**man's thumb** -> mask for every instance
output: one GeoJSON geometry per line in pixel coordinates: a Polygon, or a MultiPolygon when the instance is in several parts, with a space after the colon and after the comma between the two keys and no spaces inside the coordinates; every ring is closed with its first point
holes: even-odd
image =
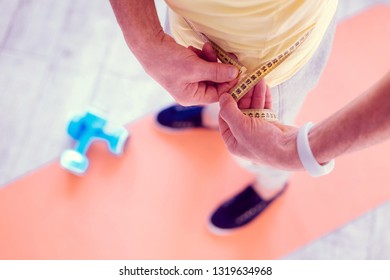
{"type": "Polygon", "coordinates": [[[220,63],[216,62],[207,62],[205,61],[202,66],[198,70],[200,80],[207,81],[215,82],[218,83],[222,83],[231,81],[237,78],[239,74],[239,71],[237,67],[230,65],[220,63]]]}
{"type": "Polygon", "coordinates": [[[235,101],[231,95],[227,93],[225,93],[221,95],[219,100],[220,104],[220,115],[223,120],[232,127],[236,127],[241,123],[242,119],[244,116],[239,109],[236,102],[235,101]]]}

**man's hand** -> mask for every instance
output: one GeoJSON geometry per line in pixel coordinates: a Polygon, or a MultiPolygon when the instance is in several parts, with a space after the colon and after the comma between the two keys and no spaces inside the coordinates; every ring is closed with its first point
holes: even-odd
{"type": "Polygon", "coordinates": [[[283,125],[277,122],[270,122],[257,118],[252,118],[243,114],[239,109],[272,109],[271,94],[269,88],[262,79],[256,86],[237,103],[229,94],[225,93],[220,96],[220,106],[221,108],[219,121],[220,125],[220,130],[224,141],[231,153],[256,163],[288,170],[301,170],[302,168],[296,149],[296,138],[298,129],[294,127],[283,125]]]}
{"type": "Polygon", "coordinates": [[[193,105],[217,102],[219,97],[218,92],[218,87],[230,88],[235,84],[238,73],[238,69],[234,66],[224,64],[208,60],[204,53],[205,49],[209,52],[211,47],[208,43],[203,48],[203,50],[199,50],[192,47],[186,48],[176,43],[168,35],[164,35],[163,41],[158,48],[153,48],[153,55],[149,56],[145,59],[139,58],[146,72],[167,90],[175,99],[179,103],[183,105],[193,105]]]}
{"type": "Polygon", "coordinates": [[[111,5],[124,36],[126,43],[148,74],[164,87],[178,102],[184,105],[189,105],[204,104],[218,101],[218,84],[234,81],[238,74],[238,70],[234,66],[217,63],[216,60],[211,62],[202,58],[191,48],[186,48],[176,43],[169,35],[165,34],[161,26],[157,13],[154,0],[110,0],[111,5]]]}

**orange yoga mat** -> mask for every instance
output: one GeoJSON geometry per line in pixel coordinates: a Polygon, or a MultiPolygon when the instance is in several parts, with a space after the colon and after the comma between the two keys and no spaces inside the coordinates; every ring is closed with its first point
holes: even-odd
{"type": "MultiPolygon", "coordinates": [[[[183,134],[167,135],[155,129],[152,116],[148,116],[128,126],[131,136],[129,144],[123,157],[118,158],[109,154],[103,143],[94,144],[89,152],[90,168],[85,177],[78,177],[70,174],[60,168],[58,161],[43,167],[0,190],[0,259],[277,259],[355,219],[367,211],[390,199],[388,156],[390,152],[390,142],[337,159],[334,172],[326,177],[314,179],[302,172],[294,175],[286,193],[265,211],[254,223],[230,236],[215,236],[207,230],[206,223],[209,216],[216,206],[253,180],[253,176],[239,167],[227,152],[217,131],[199,130],[183,134]]],[[[377,80],[388,70],[390,59],[390,8],[380,6],[341,24],[338,29],[331,58],[317,90],[310,94],[299,120],[299,124],[308,121],[318,121],[336,110],[377,80]]]]}

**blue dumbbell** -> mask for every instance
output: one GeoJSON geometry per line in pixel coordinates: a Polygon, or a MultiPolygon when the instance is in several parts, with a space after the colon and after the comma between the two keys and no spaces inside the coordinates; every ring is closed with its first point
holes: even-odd
{"type": "Polygon", "coordinates": [[[88,167],[89,163],[86,153],[92,142],[96,140],[101,140],[106,141],[110,152],[116,155],[122,154],[128,139],[129,134],[124,127],[112,127],[104,117],[95,112],[88,111],[83,115],[75,116],[69,123],[67,132],[77,143],[74,149],[65,150],[62,154],[60,162],[64,168],[76,174],[84,174],[88,167]]]}

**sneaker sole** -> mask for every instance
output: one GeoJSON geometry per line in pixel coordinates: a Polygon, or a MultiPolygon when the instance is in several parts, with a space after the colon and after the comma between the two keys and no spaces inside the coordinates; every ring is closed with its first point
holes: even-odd
{"type": "Polygon", "coordinates": [[[235,232],[241,228],[242,227],[235,229],[224,229],[217,227],[209,221],[207,225],[208,231],[213,234],[219,236],[227,236],[231,235],[235,232]]]}

